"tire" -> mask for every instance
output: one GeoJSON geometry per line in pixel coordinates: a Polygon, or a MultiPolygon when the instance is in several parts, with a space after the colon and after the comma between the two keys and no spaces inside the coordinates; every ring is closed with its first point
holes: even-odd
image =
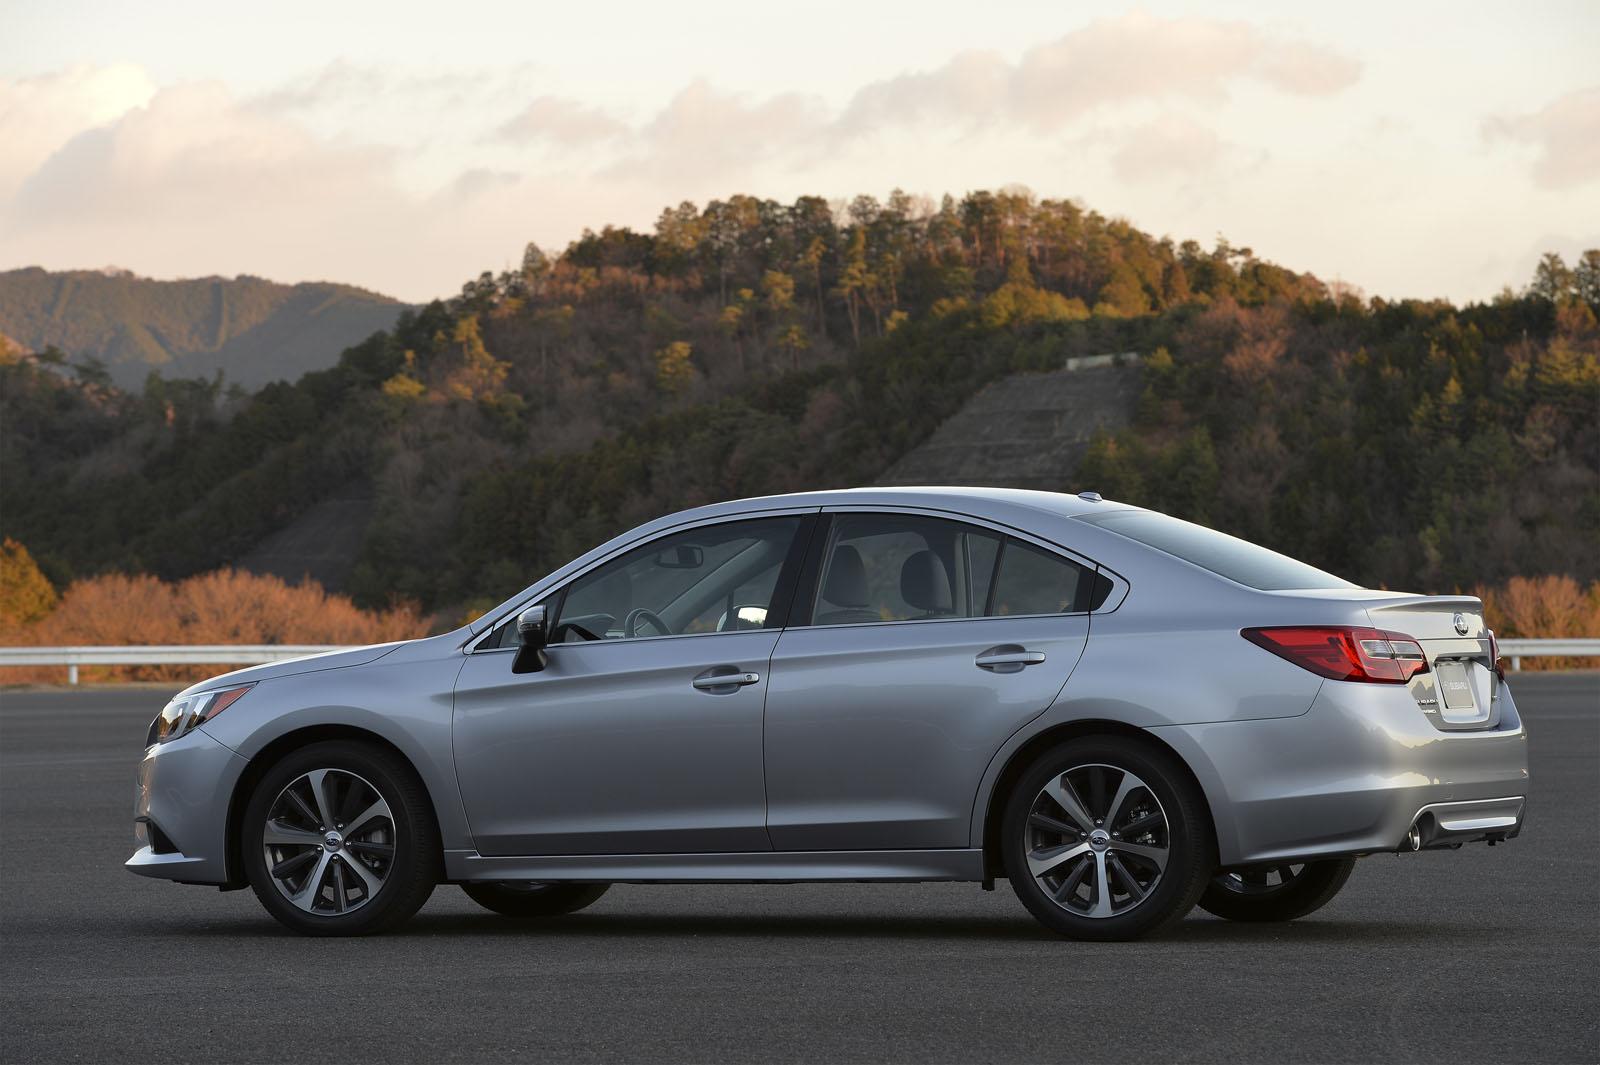
{"type": "Polygon", "coordinates": [[[1204,798],[1180,763],[1159,748],[1118,735],[1070,740],[1042,755],[1024,774],[1010,795],[1002,820],[1002,855],[1009,881],[1021,902],[1044,926],[1067,937],[1086,940],[1129,940],[1163,931],[1182,919],[1196,904],[1214,867],[1214,846],[1204,798]]]}
{"type": "Polygon", "coordinates": [[[244,812],[241,845],[247,879],[263,907],[282,924],[300,934],[316,936],[364,936],[393,928],[412,916],[429,897],[441,874],[440,836],[425,789],[415,771],[402,759],[378,746],[350,741],[326,741],[293,751],[269,769],[257,784],[244,812]]]}
{"type": "Polygon", "coordinates": [[[1347,882],[1355,866],[1355,858],[1318,861],[1299,865],[1276,866],[1216,876],[1208,883],[1198,903],[1201,908],[1216,916],[1230,920],[1253,922],[1287,922],[1316,911],[1333,899],[1347,882]]]}
{"type": "Polygon", "coordinates": [[[478,904],[500,915],[516,919],[535,919],[556,917],[577,912],[591,905],[609,890],[611,884],[555,883],[544,884],[507,881],[466,883],[460,885],[465,893],[478,904]]]}

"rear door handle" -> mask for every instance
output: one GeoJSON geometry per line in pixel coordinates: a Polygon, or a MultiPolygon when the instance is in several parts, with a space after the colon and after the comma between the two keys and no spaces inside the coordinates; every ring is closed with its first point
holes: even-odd
{"type": "Polygon", "coordinates": [[[991,649],[978,655],[975,662],[978,667],[999,672],[1016,672],[1027,666],[1045,662],[1047,655],[1043,652],[1008,647],[991,649]]]}
{"type": "Polygon", "coordinates": [[[691,682],[695,688],[713,693],[729,693],[740,687],[758,683],[761,679],[760,673],[731,671],[724,667],[715,667],[699,674],[691,682]]]}

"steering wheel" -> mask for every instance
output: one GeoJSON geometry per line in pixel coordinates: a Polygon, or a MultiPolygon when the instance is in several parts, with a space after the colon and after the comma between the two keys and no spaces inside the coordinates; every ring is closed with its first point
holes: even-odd
{"type": "Polygon", "coordinates": [[[627,637],[639,636],[638,627],[641,622],[647,622],[656,628],[659,635],[672,635],[671,631],[658,615],[646,608],[640,607],[632,610],[627,614],[624,623],[624,632],[627,637]]]}

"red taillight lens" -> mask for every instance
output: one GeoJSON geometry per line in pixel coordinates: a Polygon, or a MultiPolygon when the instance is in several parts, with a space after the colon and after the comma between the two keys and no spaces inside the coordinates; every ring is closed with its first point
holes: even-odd
{"type": "Polygon", "coordinates": [[[1329,679],[1381,683],[1403,683],[1428,669],[1426,657],[1417,641],[1403,634],[1369,628],[1349,627],[1294,627],[1245,628],[1240,634],[1253,643],[1303,668],[1329,679]]]}
{"type": "Polygon", "coordinates": [[[1496,635],[1492,630],[1486,630],[1490,646],[1491,668],[1501,681],[1505,681],[1505,676],[1496,635]]]}

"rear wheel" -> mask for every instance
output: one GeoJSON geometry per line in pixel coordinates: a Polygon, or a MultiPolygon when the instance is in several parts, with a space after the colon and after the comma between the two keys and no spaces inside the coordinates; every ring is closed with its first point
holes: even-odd
{"type": "Polygon", "coordinates": [[[1188,913],[1204,889],[1212,848],[1202,796],[1179,763],[1168,754],[1128,738],[1110,736],[1072,740],[1045,754],[1019,781],[1002,818],[1002,852],[1009,880],[1022,903],[1047,927],[1075,939],[1128,940],[1165,929],[1188,913]]]}
{"type": "Polygon", "coordinates": [[[256,786],[244,813],[242,846],[246,875],[257,897],[271,915],[295,932],[311,935],[362,935],[389,929],[410,917],[428,898],[439,877],[439,835],[423,785],[410,766],[388,751],[356,741],[318,742],[289,754],[267,771],[256,786]]]}
{"type": "Polygon", "coordinates": [[[504,916],[520,919],[546,918],[574,913],[594,903],[609,889],[610,883],[583,884],[502,881],[494,882],[464,883],[460,886],[471,899],[488,909],[504,916]]]}
{"type": "Polygon", "coordinates": [[[1258,922],[1282,922],[1302,917],[1324,906],[1335,897],[1349,879],[1356,859],[1348,858],[1297,864],[1262,866],[1218,875],[1210,881],[1199,901],[1200,907],[1216,916],[1232,920],[1258,922]]]}

